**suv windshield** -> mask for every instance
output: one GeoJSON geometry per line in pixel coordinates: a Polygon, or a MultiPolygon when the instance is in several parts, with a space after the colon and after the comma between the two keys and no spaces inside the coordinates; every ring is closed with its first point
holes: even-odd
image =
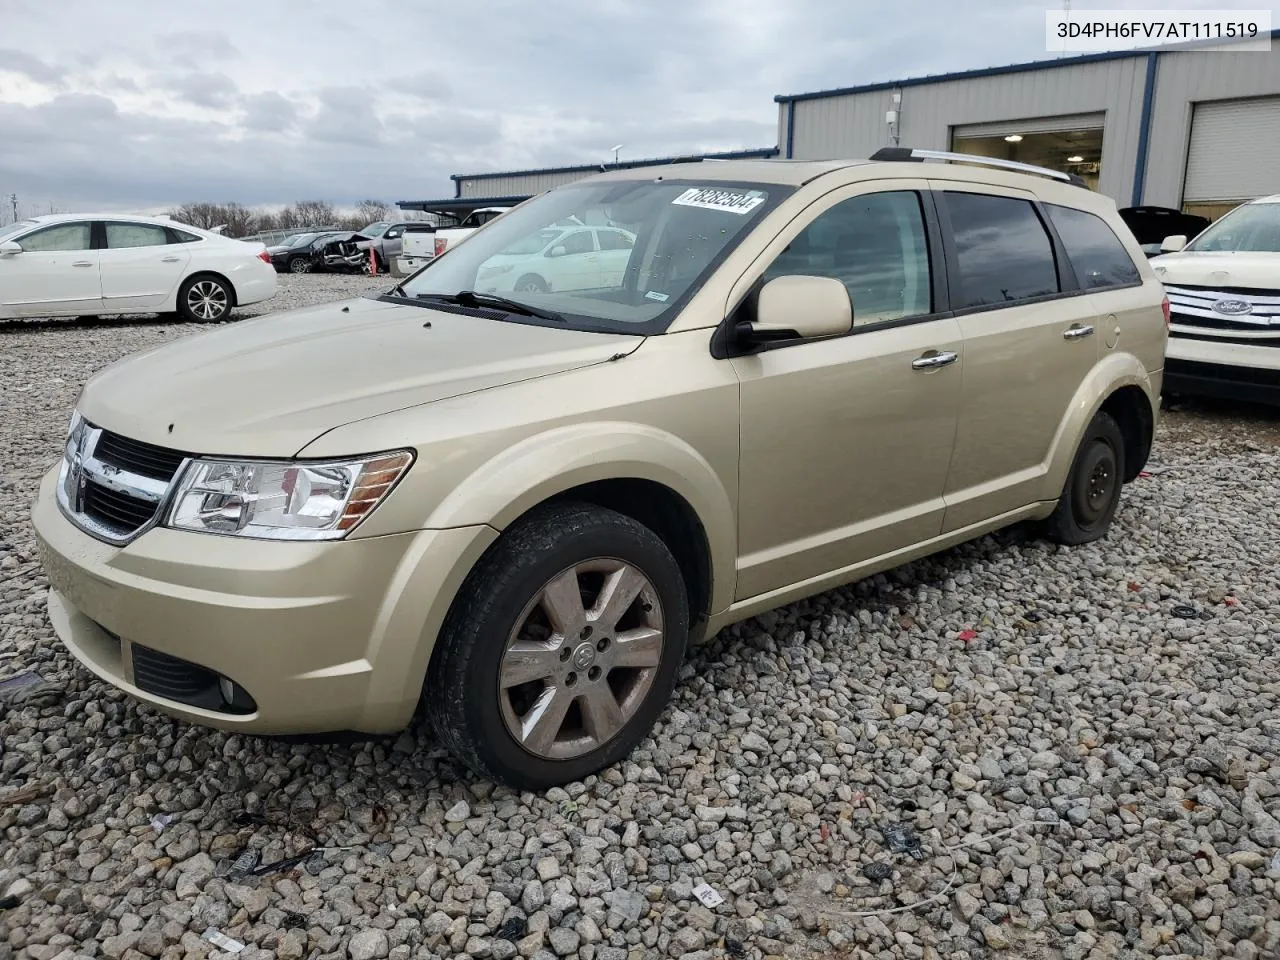
{"type": "MultiPolygon", "coordinates": [[[[524,203],[451,248],[396,289],[404,299],[454,297],[466,291],[504,298],[556,316],[575,329],[642,334],[662,333],[708,273],[745,237],[749,230],[793,188],[772,184],[722,183],[651,179],[630,181],[607,180],[556,189],[524,203]],[[631,247],[599,240],[598,227],[618,228],[635,238],[631,247]]],[[[513,313],[508,318],[516,322],[545,323],[561,321],[513,313]]]]}
{"type": "Polygon", "coordinates": [[[389,229],[391,224],[387,222],[376,222],[363,228],[359,232],[366,237],[372,238],[379,237],[389,229]]]}
{"type": "Polygon", "coordinates": [[[1200,252],[1280,252],[1280,203],[1250,203],[1238,207],[1207,228],[1187,246],[1186,250],[1200,252]]]}

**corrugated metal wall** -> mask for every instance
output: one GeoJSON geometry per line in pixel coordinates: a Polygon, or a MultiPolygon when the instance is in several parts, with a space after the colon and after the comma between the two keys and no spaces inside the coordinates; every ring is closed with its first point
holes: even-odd
{"type": "MultiPolygon", "coordinates": [[[[1128,205],[1134,177],[1146,65],[1145,55],[1056,68],[1049,61],[1044,69],[902,87],[899,109],[900,145],[932,149],[949,149],[951,126],[1105,111],[1100,191],[1128,205]]],[[[887,90],[795,102],[794,158],[817,159],[865,157],[892,142],[884,114],[893,107],[891,90],[887,90]]],[[[786,103],[781,104],[781,122],[785,128],[786,103]]],[[[1197,54],[1207,58],[1224,54],[1197,54]]]]}
{"type": "Polygon", "coordinates": [[[464,178],[460,180],[462,198],[487,197],[500,197],[534,195],[561,185],[579,180],[598,172],[597,169],[570,173],[563,172],[505,176],[486,178],[464,178]]]}
{"type": "MultiPolygon", "coordinates": [[[[1270,52],[1171,52],[1161,54],[1157,73],[1144,197],[1144,203],[1176,207],[1181,204],[1194,103],[1280,93],[1280,45],[1274,41],[1270,52]]],[[[1250,143],[1223,143],[1223,150],[1250,150],[1250,143]]],[[[1271,164],[1280,164],[1280,160],[1272,158],[1271,164]]]]}

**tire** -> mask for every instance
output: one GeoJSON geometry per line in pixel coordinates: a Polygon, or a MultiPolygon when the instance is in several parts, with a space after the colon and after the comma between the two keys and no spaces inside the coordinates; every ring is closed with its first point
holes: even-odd
{"type": "Polygon", "coordinates": [[[1079,545],[1106,537],[1119,502],[1125,468],[1125,453],[1123,435],[1113,418],[1105,412],[1098,412],[1089,424],[1073,461],[1066,485],[1054,511],[1045,522],[1045,534],[1050,539],[1063,545],[1079,545]]]}
{"type": "Polygon", "coordinates": [[[544,293],[549,291],[549,286],[543,278],[535,274],[529,274],[519,278],[513,288],[515,292],[533,292],[544,293]]]}
{"type": "Polygon", "coordinates": [[[234,295],[229,283],[220,277],[208,274],[200,274],[187,279],[179,289],[177,300],[177,311],[184,322],[215,323],[228,319],[234,303],[234,295]]]}
{"type": "Polygon", "coordinates": [[[290,273],[299,274],[309,273],[312,269],[312,265],[309,259],[299,256],[291,259],[288,264],[288,269],[290,273]]]}
{"type": "Polygon", "coordinates": [[[689,625],[688,601],[678,564],[662,540],[648,528],[620,513],[583,503],[544,505],[515,523],[479,561],[456,598],[439,637],[424,689],[425,711],[439,741],[460,761],[479,775],[518,789],[540,790],[580,779],[622,760],[646,736],[667,703],[685,654],[689,625]],[[610,587],[623,591],[621,602],[592,609],[610,587]],[[534,722],[539,715],[551,720],[541,725],[534,722]]]}

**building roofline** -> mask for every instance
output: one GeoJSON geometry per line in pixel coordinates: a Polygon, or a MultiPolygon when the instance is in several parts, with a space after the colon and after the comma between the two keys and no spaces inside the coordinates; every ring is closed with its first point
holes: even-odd
{"type": "MultiPolygon", "coordinates": [[[[1147,48],[1139,48],[1083,54],[1078,56],[1030,61],[1007,65],[912,77],[839,88],[832,88],[804,93],[775,95],[774,102],[780,104],[866,93],[959,80],[973,79],[1131,58],[1146,57],[1153,53],[1175,52],[1209,46],[1219,46],[1233,41],[1209,40],[1147,48]]],[[[1280,28],[1269,31],[1272,39],[1280,38],[1280,28]]]]}
{"type": "Polygon", "coordinates": [[[461,174],[453,174],[450,178],[457,186],[464,180],[482,180],[509,177],[585,172],[589,171],[602,172],[668,164],[675,161],[693,158],[706,159],[756,159],[774,157],[780,152],[777,146],[713,153],[708,153],[624,161],[616,163],[584,164],[568,166],[461,174]]]}
{"type": "Polygon", "coordinates": [[[503,197],[452,198],[428,200],[406,200],[396,201],[396,205],[403,210],[420,210],[424,212],[440,211],[445,212],[457,209],[473,210],[488,207],[512,207],[530,198],[531,195],[514,195],[503,197]]]}

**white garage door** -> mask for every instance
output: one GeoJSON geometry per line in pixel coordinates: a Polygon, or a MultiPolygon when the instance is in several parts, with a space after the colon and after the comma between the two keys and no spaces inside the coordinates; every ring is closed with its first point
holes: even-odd
{"type": "Polygon", "coordinates": [[[1237,201],[1280,192],[1280,96],[1256,99],[1199,103],[1194,108],[1183,202],[1237,201]]]}

